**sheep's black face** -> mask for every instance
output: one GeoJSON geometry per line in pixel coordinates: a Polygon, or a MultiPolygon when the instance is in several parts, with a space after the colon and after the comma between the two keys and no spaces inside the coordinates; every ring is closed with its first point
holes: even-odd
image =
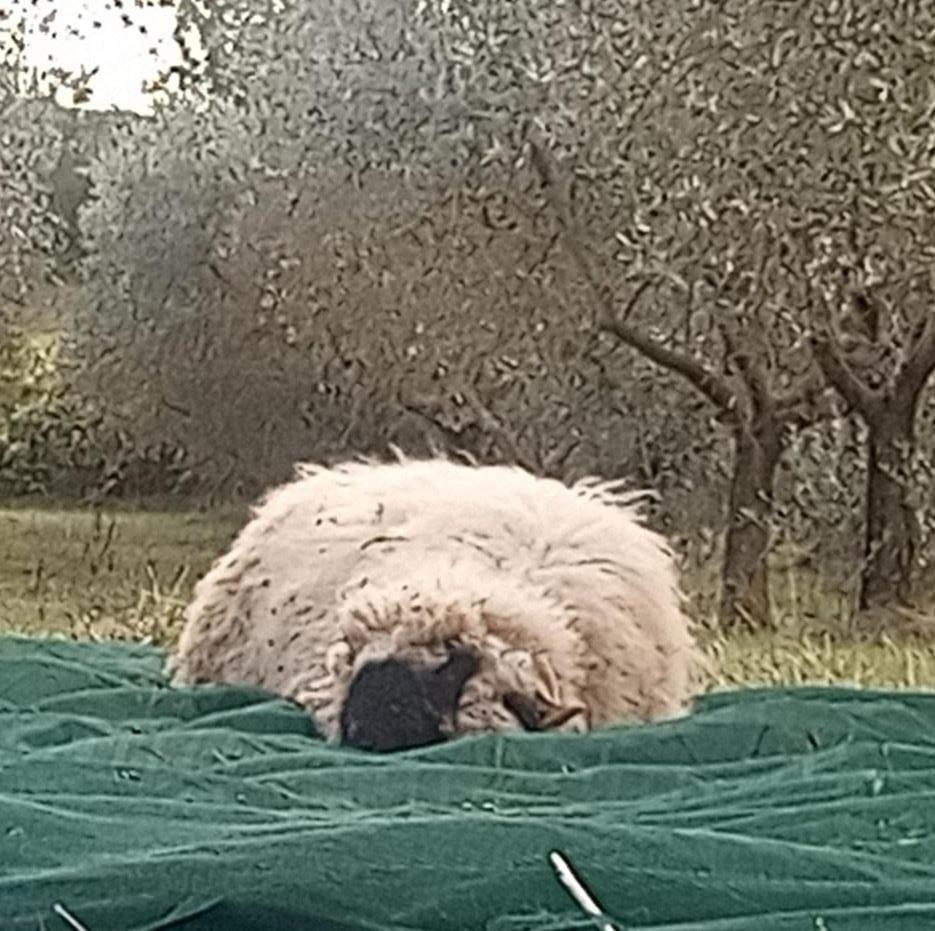
{"type": "Polygon", "coordinates": [[[394,658],[367,663],[360,669],[352,682],[340,716],[341,739],[343,743],[366,750],[385,752],[415,748],[443,741],[446,737],[444,725],[453,721],[465,683],[478,669],[478,658],[467,650],[453,650],[443,664],[434,668],[419,667],[394,658]]]}

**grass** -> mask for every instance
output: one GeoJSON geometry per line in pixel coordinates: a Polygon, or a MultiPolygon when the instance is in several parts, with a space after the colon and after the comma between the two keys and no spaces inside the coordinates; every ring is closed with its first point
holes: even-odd
{"type": "MultiPolygon", "coordinates": [[[[55,633],[84,638],[135,640],[170,646],[180,631],[182,610],[198,577],[227,545],[246,517],[245,509],[211,513],[113,508],[94,510],[43,507],[32,504],[0,507],[0,630],[36,635],[55,633]]],[[[861,634],[834,619],[830,624],[786,625],[776,632],[725,636],[707,628],[700,636],[713,664],[709,686],[846,683],[889,688],[935,687],[935,637],[896,638],[882,633],[861,634]]],[[[782,579],[778,592],[797,587],[782,579]]],[[[840,606],[828,604],[827,615],[837,615],[840,606]]],[[[796,612],[780,610],[779,617],[787,618],[796,612]]]]}
{"type": "Polygon", "coordinates": [[[706,651],[713,661],[713,672],[708,683],[712,686],[732,688],[753,685],[845,684],[879,688],[935,688],[935,643],[916,638],[896,640],[885,635],[819,635],[779,632],[767,634],[741,634],[728,637],[712,635],[704,636],[706,651]]]}
{"type": "Polygon", "coordinates": [[[243,513],[204,514],[191,512],[57,509],[30,506],[0,508],[0,630],[29,634],[64,633],[74,636],[136,640],[171,645],[181,624],[181,612],[194,583],[229,542],[245,517],[243,513]]]}

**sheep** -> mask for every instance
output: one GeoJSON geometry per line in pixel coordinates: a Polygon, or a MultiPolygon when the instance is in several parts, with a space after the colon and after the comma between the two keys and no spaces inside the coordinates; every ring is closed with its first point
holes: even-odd
{"type": "Polygon", "coordinates": [[[444,458],[408,459],[400,455],[396,461],[352,460],[330,468],[313,464],[298,465],[295,479],[267,493],[231,547],[197,584],[169,670],[174,685],[222,683],[254,685],[292,700],[307,709],[326,738],[375,750],[402,749],[487,730],[556,728],[581,731],[625,721],[653,721],[688,712],[703,664],[684,606],[672,553],[665,540],[642,522],[636,494],[619,492],[619,484],[589,479],[570,485],[514,467],[465,465],[444,458]]]}

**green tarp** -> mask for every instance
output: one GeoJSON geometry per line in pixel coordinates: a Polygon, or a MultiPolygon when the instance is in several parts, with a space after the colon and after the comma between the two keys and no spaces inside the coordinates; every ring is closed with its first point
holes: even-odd
{"type": "Polygon", "coordinates": [[[308,718],[290,705],[246,689],[171,690],[161,674],[163,655],[153,648],[0,638],[0,930],[69,928],[52,910],[57,902],[91,931],[146,929],[295,929],[550,931],[592,927],[555,878],[547,854],[562,852],[619,928],[690,931],[850,931],[935,928],[935,695],[820,689],[765,690],[709,696],[690,718],[660,725],[617,728],[584,736],[490,735],[390,757],[344,751],[319,741],[308,718]]]}

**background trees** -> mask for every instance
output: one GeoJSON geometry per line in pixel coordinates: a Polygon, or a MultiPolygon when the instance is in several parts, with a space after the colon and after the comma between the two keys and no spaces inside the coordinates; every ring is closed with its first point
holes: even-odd
{"type": "MultiPolygon", "coordinates": [[[[51,223],[80,233],[81,291],[70,300],[68,325],[80,371],[72,386],[102,418],[97,429],[129,446],[188,495],[254,494],[301,458],[441,447],[571,478],[594,472],[654,488],[663,498],[653,518],[676,536],[691,564],[720,558],[719,615],[726,626],[770,623],[777,553],[789,543],[827,591],[850,584],[857,564],[860,607],[907,599],[928,557],[927,516],[920,511],[932,441],[927,385],[935,357],[931,275],[933,170],[931,43],[935,14],[923,5],[720,2],[545,4],[531,0],[481,6],[457,0],[294,1],[262,11],[245,0],[223,0],[210,11],[183,0],[177,8],[183,56],[164,80],[179,92],[151,118],[114,118],[82,132],[88,188],[56,213],[49,184],[69,164],[64,140],[45,147],[51,164],[40,169],[7,147],[36,216],[20,222],[36,236],[51,223]]],[[[105,453],[110,488],[122,487],[113,452],[105,453]]]]}
{"type": "Polygon", "coordinates": [[[722,620],[768,614],[766,558],[773,485],[787,427],[824,415],[811,343],[822,371],[869,424],[869,466],[862,604],[908,591],[915,522],[895,472],[913,449],[916,406],[935,361],[925,321],[931,303],[932,89],[929,75],[932,16],[920,10],[871,3],[858,9],[785,3],[686,4],[660,8],[646,3],[625,23],[609,3],[578,9],[514,3],[495,24],[471,22],[468,5],[439,7],[471,50],[470,62],[486,76],[464,84],[507,105],[513,125],[537,125],[537,133],[555,154],[553,167],[540,172],[554,200],[563,168],[575,207],[557,210],[602,314],[604,329],[657,363],[682,375],[715,405],[732,432],[735,450],[723,579],[722,620]],[[868,278],[879,292],[876,328],[890,323],[885,339],[895,373],[872,394],[860,391],[827,335],[842,303],[866,301],[868,278]],[[585,251],[589,244],[601,271],[589,271],[585,251]],[[652,331],[664,320],[671,328],[661,341],[652,331]],[[629,296],[644,290],[653,300],[634,303],[629,296]],[[629,308],[622,323],[615,308],[629,308]]]}

